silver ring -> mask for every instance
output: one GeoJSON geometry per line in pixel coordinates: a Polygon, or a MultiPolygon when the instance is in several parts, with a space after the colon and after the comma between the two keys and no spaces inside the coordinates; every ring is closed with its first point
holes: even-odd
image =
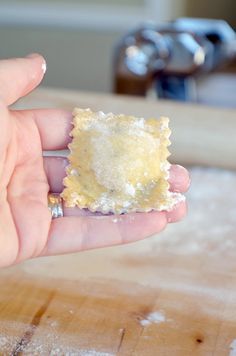
{"type": "Polygon", "coordinates": [[[52,218],[53,219],[61,217],[63,217],[63,208],[62,199],[60,196],[60,194],[54,193],[49,193],[48,196],[48,207],[51,212],[52,218]]]}

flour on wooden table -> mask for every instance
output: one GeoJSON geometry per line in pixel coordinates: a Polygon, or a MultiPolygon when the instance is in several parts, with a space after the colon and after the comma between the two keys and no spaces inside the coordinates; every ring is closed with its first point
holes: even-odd
{"type": "MultiPolygon", "coordinates": [[[[79,353],[76,354],[79,356],[115,356],[115,354],[111,353],[103,352],[99,352],[95,350],[91,350],[87,349],[89,350],[79,350],[79,353]]],[[[72,356],[70,355],[68,354],[68,356],[72,356]]]]}
{"type": "Polygon", "coordinates": [[[235,339],[231,342],[230,347],[230,351],[229,356],[236,356],[236,339],[235,339]]]}
{"type": "Polygon", "coordinates": [[[166,321],[166,318],[163,312],[157,311],[156,311],[147,315],[146,318],[141,320],[140,323],[143,326],[147,326],[153,324],[157,324],[162,323],[166,321]]]}
{"type": "Polygon", "coordinates": [[[234,339],[230,345],[230,352],[229,356],[236,356],[236,339],[234,339]]]}
{"type": "Polygon", "coordinates": [[[222,253],[230,250],[235,254],[236,244],[236,239],[235,235],[236,229],[236,172],[218,169],[196,167],[191,170],[191,177],[192,181],[190,190],[187,194],[188,210],[187,218],[178,224],[170,224],[166,230],[153,243],[152,248],[160,250],[166,250],[170,252],[181,254],[196,254],[206,250],[211,254],[222,253]]]}
{"type": "Polygon", "coordinates": [[[36,330],[30,341],[22,342],[22,337],[27,330],[29,330],[29,325],[21,322],[0,321],[0,355],[7,355],[22,353],[24,355],[36,356],[40,355],[45,356],[45,355],[56,356],[112,356],[116,355],[113,353],[97,350],[93,348],[83,348],[76,346],[77,337],[75,336],[58,334],[54,327],[44,327],[44,329],[36,330]]]}

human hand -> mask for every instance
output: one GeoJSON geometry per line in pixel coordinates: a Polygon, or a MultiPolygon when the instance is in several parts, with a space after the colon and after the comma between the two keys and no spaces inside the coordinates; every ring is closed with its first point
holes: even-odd
{"type": "MultiPolygon", "coordinates": [[[[183,201],[170,212],[135,213],[120,215],[116,221],[112,215],[106,216],[98,216],[76,208],[64,208],[64,217],[52,220],[47,201],[48,192],[59,192],[63,189],[62,180],[65,174],[66,159],[55,157],[43,157],[42,150],[58,150],[66,148],[70,140],[69,133],[71,129],[71,114],[63,110],[11,110],[8,106],[34,89],[42,80],[46,67],[44,59],[39,55],[34,54],[25,58],[5,60],[0,61],[0,128],[1,132],[0,141],[0,266],[7,266],[33,257],[68,253],[118,244],[122,244],[143,239],[164,229],[168,222],[174,222],[183,218],[186,212],[186,205],[183,201]]],[[[170,185],[172,191],[185,192],[189,185],[189,173],[181,166],[172,166],[170,172],[170,185]]]]}

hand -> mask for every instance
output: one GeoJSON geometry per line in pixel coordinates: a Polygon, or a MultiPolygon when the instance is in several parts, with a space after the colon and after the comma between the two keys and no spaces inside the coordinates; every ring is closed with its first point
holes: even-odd
{"type": "MultiPolygon", "coordinates": [[[[0,183],[0,266],[7,266],[33,257],[57,254],[61,254],[140,240],[163,230],[168,222],[176,222],[186,214],[186,206],[184,202],[180,203],[172,212],[157,212],[120,215],[117,223],[112,216],[101,216],[87,215],[80,209],[65,209],[65,217],[52,220],[48,207],[47,200],[48,191],[61,192],[62,188],[62,180],[65,173],[66,159],[60,158],[42,158],[42,150],[57,150],[66,148],[69,141],[69,133],[71,129],[71,114],[62,110],[33,110],[15,111],[7,107],[31,91],[41,82],[46,68],[44,59],[39,55],[34,54],[25,58],[5,60],[0,61],[0,183]]],[[[171,190],[183,192],[187,190],[189,183],[189,177],[187,171],[181,166],[172,166],[170,178],[171,190]]]]}

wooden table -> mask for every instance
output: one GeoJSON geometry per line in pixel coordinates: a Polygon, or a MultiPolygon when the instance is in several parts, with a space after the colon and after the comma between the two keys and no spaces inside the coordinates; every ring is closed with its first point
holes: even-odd
{"type": "Polygon", "coordinates": [[[236,169],[235,151],[236,111],[127,98],[76,92],[49,90],[43,89],[18,103],[17,107],[62,107],[71,110],[75,105],[108,111],[130,113],[143,116],[153,116],[166,115],[171,117],[173,161],[195,166],[200,165],[205,167],[192,168],[192,187],[188,195],[189,205],[189,216],[185,221],[168,227],[162,234],[130,245],[97,250],[65,256],[37,259],[0,271],[0,355],[82,355],[95,356],[126,355],[175,355],[179,356],[200,355],[236,355],[236,349],[236,173],[225,169],[236,169]],[[206,168],[210,166],[221,168],[206,168]]]}

